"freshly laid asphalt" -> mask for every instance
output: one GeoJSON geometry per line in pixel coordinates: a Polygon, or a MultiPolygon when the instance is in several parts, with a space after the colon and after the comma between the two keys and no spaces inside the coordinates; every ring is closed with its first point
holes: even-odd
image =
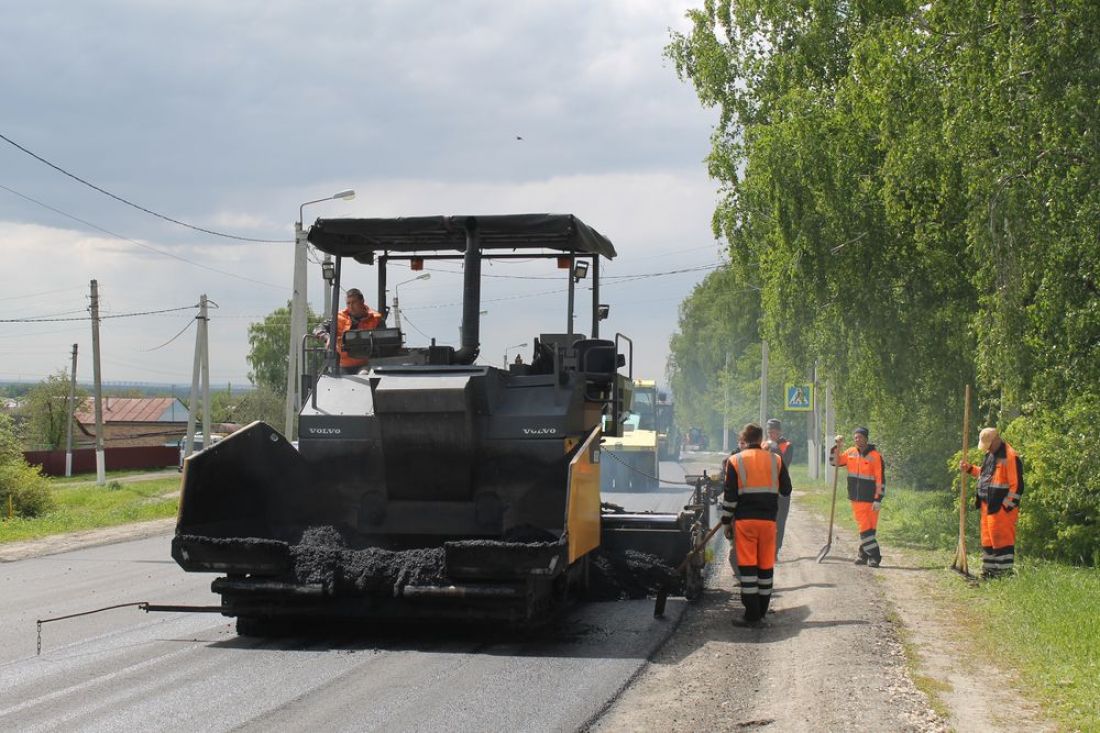
{"type": "MultiPolygon", "coordinates": [[[[670,599],[664,620],[654,620],[652,600],[591,603],[576,607],[553,630],[534,637],[456,629],[438,625],[403,630],[379,629],[363,635],[263,640],[236,636],[231,620],[215,614],[146,614],[135,608],[124,608],[44,625],[42,656],[35,656],[35,620],[130,602],[213,605],[219,601],[208,589],[214,575],[183,573],[169,557],[169,535],[0,564],[0,710],[0,730],[38,731],[195,730],[381,730],[516,731],[577,730],[598,716],[675,628],[686,606],[682,599],[670,599]]],[[[665,485],[659,493],[608,493],[604,498],[632,510],[678,511],[689,491],[665,485]]],[[[676,463],[663,463],[661,477],[680,481],[684,470],[676,463]]]]}

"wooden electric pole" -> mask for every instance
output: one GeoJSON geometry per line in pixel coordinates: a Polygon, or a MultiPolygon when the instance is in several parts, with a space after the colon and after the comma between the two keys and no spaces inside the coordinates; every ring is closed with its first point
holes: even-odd
{"type": "Polygon", "coordinates": [[[759,425],[763,427],[766,423],[767,417],[768,368],[768,344],[766,340],[762,340],[761,345],[761,367],[760,390],[759,425]]]}
{"type": "Polygon", "coordinates": [[[185,440],[184,457],[189,457],[193,451],[195,440],[196,416],[198,411],[200,398],[199,390],[201,381],[203,389],[201,398],[203,405],[203,447],[208,446],[210,439],[209,410],[209,362],[206,354],[207,344],[207,296],[203,293],[200,297],[199,312],[196,318],[197,322],[195,348],[193,362],[193,370],[189,403],[189,413],[185,440]]]}
{"type": "Polygon", "coordinates": [[[78,344],[72,344],[72,360],[67,410],[65,476],[69,478],[72,474],[73,426],[75,407],[75,396],[78,344]]]}
{"type": "Polygon", "coordinates": [[[91,297],[90,302],[92,330],[94,409],[95,419],[97,486],[106,484],[103,424],[101,367],[100,362],[99,309],[98,288],[97,280],[93,279],[91,283],[91,297]]]}

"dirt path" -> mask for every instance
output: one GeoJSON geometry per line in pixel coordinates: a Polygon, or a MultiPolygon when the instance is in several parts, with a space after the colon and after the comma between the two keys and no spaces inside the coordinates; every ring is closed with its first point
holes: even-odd
{"type": "Polygon", "coordinates": [[[842,530],[829,558],[820,565],[814,559],[825,539],[825,527],[800,507],[795,496],[782,559],[776,570],[776,596],[767,629],[734,628],[730,620],[741,611],[731,570],[725,562],[704,599],[686,614],[680,627],[641,674],[592,727],[596,731],[672,730],[869,731],[991,731],[1036,730],[1037,714],[1013,706],[1013,721],[998,718],[995,699],[974,704],[985,684],[975,664],[961,662],[945,612],[929,596],[927,574],[940,571],[922,568],[885,548],[884,566],[877,570],[851,565],[856,543],[842,530]],[[903,643],[919,654],[918,680],[938,698],[933,702],[915,685],[903,643]]]}

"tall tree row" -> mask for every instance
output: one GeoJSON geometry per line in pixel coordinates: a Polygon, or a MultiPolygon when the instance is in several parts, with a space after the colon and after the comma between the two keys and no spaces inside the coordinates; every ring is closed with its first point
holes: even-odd
{"type": "MultiPolygon", "coordinates": [[[[681,75],[694,85],[701,102],[720,111],[708,165],[722,192],[712,224],[729,245],[730,270],[701,285],[681,309],[681,331],[672,341],[673,386],[695,389],[685,370],[716,374],[725,358],[720,343],[748,333],[767,340],[780,361],[802,372],[816,361],[836,387],[841,425],[868,422],[888,452],[895,477],[923,486],[947,486],[949,459],[958,448],[963,384],[976,383],[980,420],[1003,428],[1026,457],[1029,496],[1022,520],[1029,548],[1076,561],[1100,561],[1100,467],[1094,446],[1100,422],[1100,294],[1097,290],[1100,247],[1100,4],[1089,2],[908,2],[901,0],[746,0],[708,3],[690,13],[692,31],[674,37],[668,51],[681,75]],[[723,291],[754,293],[742,299],[723,291]]],[[[703,399],[676,392],[681,403],[703,399]]]]}

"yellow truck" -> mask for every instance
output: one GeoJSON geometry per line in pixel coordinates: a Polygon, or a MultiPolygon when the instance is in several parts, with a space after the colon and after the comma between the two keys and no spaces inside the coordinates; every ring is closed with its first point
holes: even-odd
{"type": "Polygon", "coordinates": [[[654,380],[634,379],[631,385],[633,391],[628,402],[630,408],[622,420],[622,433],[620,437],[605,437],[602,447],[601,490],[606,491],[647,491],[659,488],[659,467],[661,459],[672,458],[669,437],[671,426],[671,405],[659,394],[654,380]]]}

